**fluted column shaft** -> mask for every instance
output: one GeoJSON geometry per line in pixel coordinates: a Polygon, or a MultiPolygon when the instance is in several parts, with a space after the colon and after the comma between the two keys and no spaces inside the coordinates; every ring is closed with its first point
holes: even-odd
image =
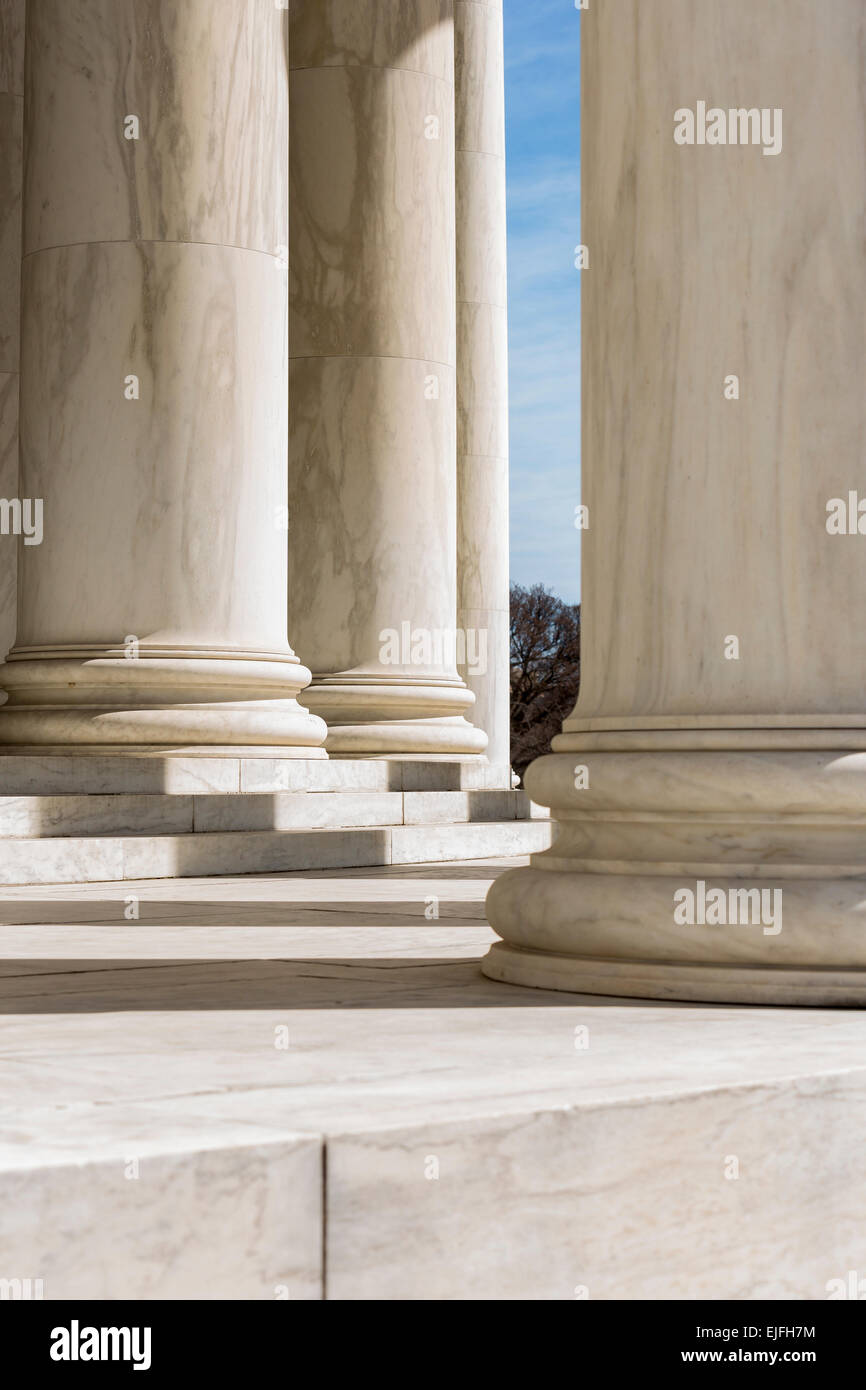
{"type": "Polygon", "coordinates": [[[479,755],[487,740],[464,719],[474,700],[457,673],[454,130],[454,0],[292,0],[291,17],[290,495],[291,537],[289,586],[292,629],[315,674],[308,703],[329,722],[328,749],[334,753],[479,755]]]}
{"type": "Polygon", "coordinates": [[[494,947],[484,969],[498,979],[599,993],[782,1003],[866,1002],[866,694],[866,627],[860,617],[866,572],[866,516],[859,531],[859,498],[866,498],[866,251],[865,12],[861,0],[735,0],[699,8],[690,0],[607,0],[583,15],[583,225],[591,259],[583,290],[584,501],[590,512],[583,550],[583,682],[578,704],[549,755],[530,767],[526,787],[559,821],[553,849],[495,884],[487,904],[490,921],[508,943],[494,947]]]}
{"type": "MultiPolygon", "coordinates": [[[[0,0],[0,498],[11,503],[19,499],[18,447],[22,147],[23,121],[25,0],[0,0]]],[[[0,659],[5,655],[14,640],[16,620],[17,541],[13,511],[6,510],[5,533],[0,532],[0,659]]]]}
{"type": "Polygon", "coordinates": [[[17,643],[0,678],[11,699],[0,716],[0,741],[69,746],[265,745],[306,752],[322,743],[325,731],[294,699],[309,679],[287,642],[286,602],[287,16],[269,0],[31,0],[27,16],[21,433],[22,491],[44,501],[44,541],[23,549],[17,643]]]}
{"type": "Polygon", "coordinates": [[[502,0],[455,0],[457,276],[457,382],[458,628],[464,635],[465,662],[458,669],[476,698],[473,722],[488,735],[488,760],[495,765],[510,766],[510,738],[507,293],[503,23],[502,0]]]}

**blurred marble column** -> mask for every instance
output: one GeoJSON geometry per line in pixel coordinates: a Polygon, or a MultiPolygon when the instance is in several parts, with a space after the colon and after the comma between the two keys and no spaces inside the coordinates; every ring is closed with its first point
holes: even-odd
{"type": "Polygon", "coordinates": [[[0,679],[10,698],[0,715],[0,743],[66,746],[275,746],[286,756],[321,747],[326,729],[295,700],[310,678],[288,645],[286,628],[287,16],[269,0],[92,0],[30,0],[27,9],[21,395],[22,491],[44,503],[44,540],[21,547],[18,639],[0,679]]]}
{"type": "Polygon", "coordinates": [[[475,699],[456,672],[456,509],[454,66],[453,0],[291,0],[290,515],[290,616],[293,632],[315,675],[307,702],[329,722],[328,750],[338,754],[482,755],[487,739],[465,719],[475,699]]]}
{"type": "MultiPolygon", "coordinates": [[[[0,0],[0,499],[11,502],[19,497],[18,462],[18,430],[21,234],[21,207],[25,0],[0,0]]],[[[16,635],[17,542],[9,512],[6,533],[0,532],[0,658],[4,657],[16,635]]]]}
{"type": "Polygon", "coordinates": [[[552,850],[496,881],[488,900],[488,918],[502,937],[483,967],[493,978],[559,989],[668,998],[803,1004],[866,1004],[866,626],[862,614],[866,575],[866,159],[864,153],[866,10],[861,0],[733,0],[697,11],[692,0],[607,0],[582,16],[583,224],[591,260],[583,291],[584,501],[590,512],[583,548],[583,682],[577,706],[548,755],[529,768],[526,788],[559,822],[552,850]],[[674,114],[704,102],[728,112],[752,108],[769,113],[758,144],[677,144],[674,114]]]}
{"type": "Polygon", "coordinates": [[[501,0],[455,0],[457,300],[457,569],[458,581],[457,624],[463,634],[466,659],[457,668],[476,697],[473,722],[488,735],[488,761],[510,767],[510,666],[508,469],[508,375],[503,17],[501,0]]]}

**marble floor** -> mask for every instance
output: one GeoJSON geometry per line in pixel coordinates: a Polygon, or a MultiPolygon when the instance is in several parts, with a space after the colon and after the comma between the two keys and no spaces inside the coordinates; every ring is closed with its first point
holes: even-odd
{"type": "Polygon", "coordinates": [[[407,1299],[826,1298],[828,1282],[866,1266],[866,1018],[859,1012],[643,1003],[525,990],[487,981],[478,964],[493,936],[482,913],[486,890],[509,861],[4,890],[0,896],[0,1278],[43,1279],[45,1298],[407,1299]]]}

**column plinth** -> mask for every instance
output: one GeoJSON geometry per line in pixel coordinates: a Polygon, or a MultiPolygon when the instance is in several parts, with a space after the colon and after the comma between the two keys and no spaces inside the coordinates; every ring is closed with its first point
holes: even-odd
{"type": "Polygon", "coordinates": [[[865,436],[866,169],[861,145],[865,16],[857,0],[826,7],[814,0],[763,4],[732,0],[698,26],[691,0],[639,7],[612,0],[582,15],[583,235],[591,256],[583,291],[583,480],[590,528],[583,533],[582,686],[577,706],[548,754],[527,770],[526,790],[556,818],[553,847],[495,882],[488,899],[488,919],[503,939],[483,962],[486,975],[512,983],[601,994],[722,1002],[863,1005],[866,1001],[866,628],[857,620],[866,574],[866,534],[837,534],[827,523],[852,490],[866,499],[865,436]],[[675,113],[699,104],[725,111],[758,109],[758,142],[683,145],[674,141],[675,113]],[[763,110],[781,137],[777,152],[761,148],[763,110]]]}
{"type": "Polygon", "coordinates": [[[9,700],[0,713],[0,744],[80,748],[268,745],[291,755],[321,756],[326,729],[295,699],[311,678],[287,642],[286,541],[288,138],[287,16],[267,0],[245,0],[217,11],[205,0],[32,0],[27,9],[21,371],[21,495],[42,503],[42,534],[37,543],[20,545],[18,637],[0,678],[9,700]]]}

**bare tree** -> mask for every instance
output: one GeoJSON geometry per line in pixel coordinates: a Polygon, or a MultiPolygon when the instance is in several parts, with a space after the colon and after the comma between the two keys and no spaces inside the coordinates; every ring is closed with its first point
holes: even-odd
{"type": "Polygon", "coordinates": [[[580,605],[568,605],[539,583],[529,589],[513,584],[510,591],[511,711],[512,764],[521,777],[532,759],[550,751],[551,739],[560,731],[563,720],[571,713],[577,698],[580,676],[580,605]]]}

